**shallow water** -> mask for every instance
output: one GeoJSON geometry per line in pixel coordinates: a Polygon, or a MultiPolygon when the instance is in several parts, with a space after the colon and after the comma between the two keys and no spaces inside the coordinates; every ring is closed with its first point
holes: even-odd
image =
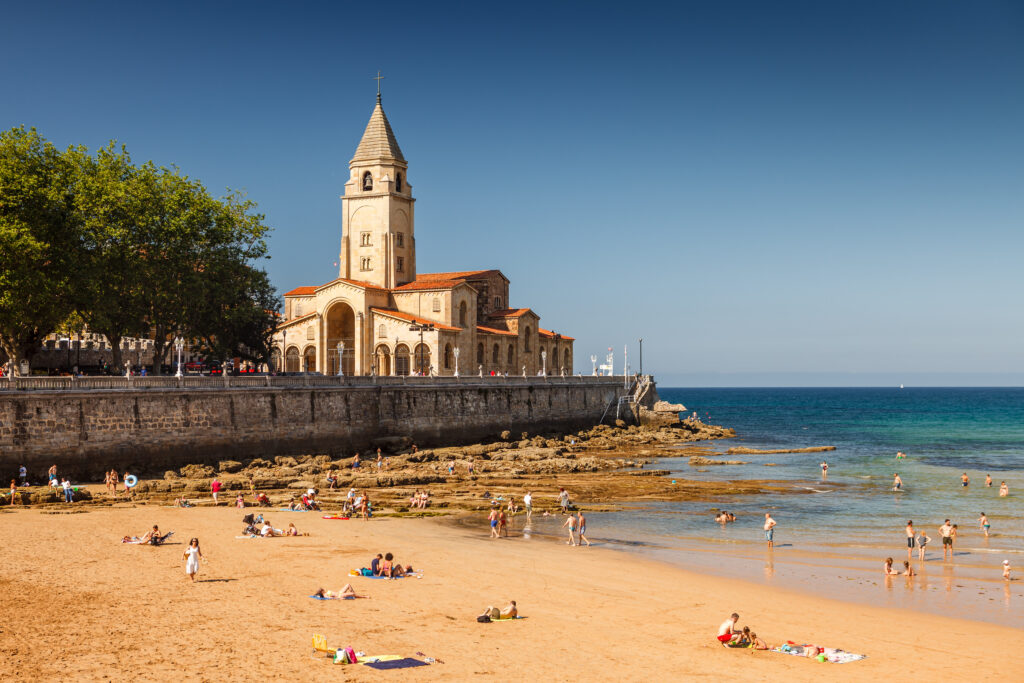
{"type": "MultiPolygon", "coordinates": [[[[690,567],[853,600],[900,606],[1024,627],[1024,610],[1020,610],[1024,582],[1003,582],[1000,563],[1008,558],[1020,577],[1024,572],[1024,388],[658,389],[663,399],[684,404],[707,422],[735,428],[739,438],[710,443],[719,450],[738,445],[761,449],[834,445],[838,450],[824,453],[730,456],[749,465],[691,468],[686,458],[659,460],[656,466],[681,479],[716,480],[772,479],[787,482],[800,493],[724,496],[712,502],[643,504],[620,512],[588,514],[591,539],[690,567]],[[916,578],[885,580],[880,572],[884,558],[891,555],[899,569],[907,558],[904,526],[909,519],[932,538],[924,563],[913,553],[916,578]],[[939,527],[947,517],[960,528],[955,558],[943,563],[939,527]],[[774,551],[768,553],[762,529],[765,511],[778,521],[774,551]],[[723,526],[713,522],[715,507],[735,513],[738,521],[723,526]],[[992,526],[986,539],[976,520],[985,511],[992,526]],[[893,473],[902,476],[905,492],[892,492],[893,473]],[[1007,498],[997,496],[1001,480],[1011,487],[1007,498]],[[822,459],[829,463],[828,478],[820,476],[822,459]],[[966,471],[971,485],[962,488],[959,476],[966,471]],[[994,479],[991,489],[984,484],[986,473],[994,479]],[[895,460],[896,451],[906,452],[906,460],[895,460]]],[[[560,518],[535,518],[531,534],[557,535],[560,518]]]]}

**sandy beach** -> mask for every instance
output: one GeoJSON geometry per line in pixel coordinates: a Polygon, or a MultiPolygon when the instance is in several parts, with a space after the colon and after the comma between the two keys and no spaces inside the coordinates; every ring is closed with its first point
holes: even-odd
{"type": "Polygon", "coordinates": [[[478,674],[496,679],[629,680],[707,676],[737,680],[809,680],[826,676],[847,680],[902,676],[918,679],[985,680],[1009,677],[1024,661],[1002,627],[908,611],[854,604],[698,573],[599,547],[574,549],[555,541],[489,540],[482,521],[479,536],[434,520],[376,519],[368,522],[324,520],[316,513],[269,512],[276,528],[293,522],[310,537],[239,540],[242,511],[232,508],[177,509],[153,506],[124,506],[71,514],[29,508],[0,513],[0,544],[8,550],[0,577],[0,651],[6,680],[190,679],[223,680],[342,677],[346,679],[459,680],[478,674]],[[713,641],[716,626],[733,610],[773,646],[789,638],[869,655],[864,661],[836,666],[769,652],[726,650],[713,641]],[[432,657],[444,662],[404,671],[380,671],[311,657],[311,635],[323,632],[331,646],[349,646],[369,654],[432,657]],[[387,552],[423,571],[423,578],[386,581],[348,577],[349,569],[366,566],[375,552],[387,552]],[[479,625],[474,618],[487,606],[515,599],[527,620],[479,625]],[[171,544],[160,547],[122,545],[123,534],[143,534],[153,524],[176,532],[171,544]],[[207,559],[195,585],[188,581],[181,556],[191,536],[198,536],[207,559]],[[307,597],[320,587],[335,590],[351,580],[370,600],[318,602],[307,597]]]}

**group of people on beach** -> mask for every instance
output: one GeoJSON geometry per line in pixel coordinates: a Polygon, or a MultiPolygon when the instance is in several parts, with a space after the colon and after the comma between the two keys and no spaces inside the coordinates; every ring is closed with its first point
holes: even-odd
{"type": "MultiPolygon", "coordinates": [[[[917,548],[919,561],[925,561],[926,548],[931,539],[923,529],[919,531],[915,530],[912,520],[908,520],[905,529],[907,549],[907,559],[904,563],[905,569],[902,573],[909,576],[915,576],[914,570],[909,565],[914,548],[917,548]]],[[[954,548],[959,535],[958,525],[953,523],[947,518],[939,528],[939,533],[942,540],[943,554],[943,561],[955,559],[954,548]]],[[[982,511],[978,520],[979,528],[987,539],[990,531],[991,525],[986,514],[982,511]]],[[[892,568],[893,560],[891,557],[886,559],[884,575],[888,576],[901,573],[892,568]]],[[[1003,577],[1009,580],[1010,576],[1010,562],[1006,559],[1003,563],[1003,577]]]]}
{"type": "Polygon", "coordinates": [[[413,567],[408,564],[404,566],[394,561],[394,555],[389,552],[385,554],[379,553],[371,560],[369,570],[371,575],[376,577],[393,578],[399,578],[414,573],[413,567]]]}
{"type": "Polygon", "coordinates": [[[768,650],[769,646],[761,639],[747,626],[740,628],[737,625],[739,618],[738,613],[733,613],[721,624],[716,637],[718,641],[727,647],[748,648],[758,650],[768,650]]]}

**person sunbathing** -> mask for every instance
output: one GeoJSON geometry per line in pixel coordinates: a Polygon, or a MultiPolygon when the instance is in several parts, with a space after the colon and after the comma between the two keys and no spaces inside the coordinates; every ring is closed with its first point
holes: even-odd
{"type": "Polygon", "coordinates": [[[481,616],[487,616],[493,621],[504,619],[513,619],[518,617],[517,605],[515,600],[511,600],[508,606],[502,609],[492,606],[486,608],[481,616]]]}
{"type": "Polygon", "coordinates": [[[158,545],[164,541],[167,535],[162,535],[159,530],[157,525],[154,525],[152,529],[139,539],[139,543],[148,543],[152,545],[158,545]]]}
{"type": "Polygon", "coordinates": [[[362,596],[357,594],[351,584],[346,584],[343,588],[338,591],[325,591],[322,587],[313,595],[325,599],[356,599],[358,598],[369,599],[370,596],[362,596]]]}

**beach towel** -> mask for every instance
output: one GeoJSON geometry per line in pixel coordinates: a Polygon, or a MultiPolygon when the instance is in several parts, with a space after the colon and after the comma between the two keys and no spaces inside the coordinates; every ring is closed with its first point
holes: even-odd
{"type": "Polygon", "coordinates": [[[527,617],[521,616],[511,617],[505,616],[498,619],[491,619],[490,623],[507,622],[526,619],[527,617]]]}
{"type": "Polygon", "coordinates": [[[424,666],[428,666],[428,663],[412,658],[401,658],[399,659],[364,663],[364,665],[375,669],[385,670],[388,669],[400,669],[424,666]]]}
{"type": "Polygon", "coordinates": [[[350,516],[328,515],[322,515],[322,519],[339,520],[350,520],[350,516]]]}
{"type": "MultiPolygon", "coordinates": [[[[867,655],[851,653],[837,648],[816,648],[821,651],[816,656],[822,658],[817,661],[822,661],[832,663],[848,663],[861,660],[866,659],[867,655]]],[[[804,657],[808,656],[806,648],[816,647],[812,645],[798,645],[792,641],[786,641],[788,642],[769,651],[785,654],[804,657]]],[[[816,658],[813,655],[809,658],[816,658]]]]}
{"type": "Polygon", "coordinates": [[[330,600],[347,599],[345,600],[355,599],[355,596],[345,596],[341,598],[337,597],[332,597],[316,595],[310,595],[309,597],[313,599],[320,600],[330,600]]]}

